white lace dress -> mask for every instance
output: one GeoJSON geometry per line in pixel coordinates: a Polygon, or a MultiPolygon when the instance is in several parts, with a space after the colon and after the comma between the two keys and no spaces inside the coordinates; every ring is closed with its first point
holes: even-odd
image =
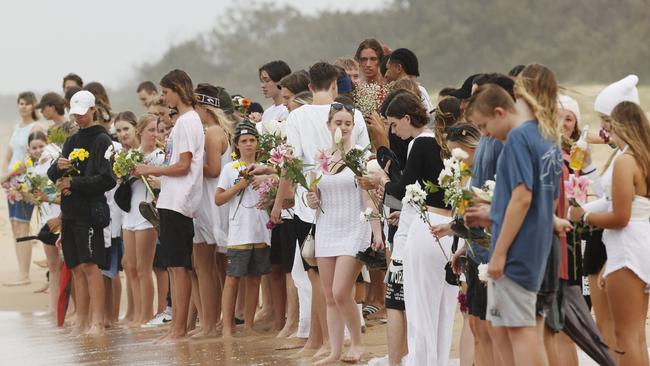
{"type": "Polygon", "coordinates": [[[362,191],[355,183],[355,177],[353,172],[347,168],[340,173],[323,176],[318,185],[320,192],[322,212],[318,211],[316,218],[315,251],[316,257],[356,256],[359,251],[364,251],[370,246],[371,236],[371,228],[370,223],[360,221],[360,213],[365,210],[362,195],[362,191]]]}

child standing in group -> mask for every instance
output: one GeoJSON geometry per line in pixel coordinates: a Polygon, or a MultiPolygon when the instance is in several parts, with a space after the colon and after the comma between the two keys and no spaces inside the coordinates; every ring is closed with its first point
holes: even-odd
{"type": "Polygon", "coordinates": [[[266,228],[269,217],[265,211],[255,208],[259,196],[250,185],[250,179],[246,176],[247,167],[255,162],[255,157],[258,135],[255,125],[248,120],[244,120],[237,126],[234,136],[233,146],[238,153],[239,159],[226,165],[221,173],[215,198],[216,205],[229,204],[229,225],[227,257],[226,279],[222,297],[223,325],[223,338],[231,338],[234,314],[234,309],[240,277],[246,277],[245,286],[245,298],[244,331],[251,331],[257,304],[261,276],[271,272],[270,255],[270,231],[266,228]]]}

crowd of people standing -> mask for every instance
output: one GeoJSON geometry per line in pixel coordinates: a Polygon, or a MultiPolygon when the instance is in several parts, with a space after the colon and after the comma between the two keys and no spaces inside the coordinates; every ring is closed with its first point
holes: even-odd
{"type": "Polygon", "coordinates": [[[72,335],[100,335],[121,321],[129,327],[166,327],[155,343],[175,342],[190,337],[232,337],[270,328],[285,340],[278,350],[296,349],[319,365],[364,361],[365,319],[378,317],[386,320],[387,357],[372,361],[392,365],[448,365],[457,309],[463,313],[460,349],[461,365],[577,365],[577,345],[589,352],[575,334],[566,330],[567,294],[577,290],[581,295],[576,308],[587,309],[583,324],[594,323],[588,309],[595,311],[594,336],[606,350],[604,358],[621,365],[649,365],[645,333],[650,273],[645,265],[650,255],[645,242],[650,230],[650,124],[640,105],[635,74],[604,87],[593,103],[601,121],[598,134],[585,127],[577,100],[561,93],[554,72],[541,64],[518,65],[506,74],[493,72],[470,75],[458,88],[442,88],[435,102],[418,80],[420,73],[417,55],[407,48],[391,49],[372,38],[361,42],[353,57],[315,63],[304,70],[293,71],[285,61],[265,62],[256,73],[262,93],[272,104],[267,108],[206,81],[196,84],[184,70],[174,69],[158,82],[144,81],[135,89],[146,114],[113,110],[107,92],[100,82],[84,83],[77,74],[65,76],[62,95],[50,91],[38,100],[32,91],[21,93],[16,100],[21,120],[13,130],[2,169],[20,273],[11,286],[28,284],[33,239],[43,242],[49,274],[50,310],[61,323],[67,314],[72,335]],[[613,155],[602,168],[591,158],[589,144],[610,145],[613,155]],[[42,229],[31,237],[30,224],[35,208],[42,229]],[[127,307],[120,321],[121,285],[126,285],[127,307]]]}

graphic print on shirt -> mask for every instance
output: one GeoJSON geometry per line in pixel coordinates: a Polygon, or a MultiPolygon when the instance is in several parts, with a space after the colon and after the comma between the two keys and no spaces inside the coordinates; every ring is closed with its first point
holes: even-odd
{"type": "Polygon", "coordinates": [[[562,168],[563,166],[561,154],[557,146],[553,145],[547,152],[542,155],[541,160],[541,166],[540,181],[542,189],[547,189],[554,190],[562,174],[562,168]]]}

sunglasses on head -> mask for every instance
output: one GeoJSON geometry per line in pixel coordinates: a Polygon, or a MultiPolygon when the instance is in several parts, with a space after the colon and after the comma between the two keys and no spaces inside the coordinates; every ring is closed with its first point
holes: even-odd
{"type": "Polygon", "coordinates": [[[457,138],[461,136],[466,136],[467,132],[467,130],[461,127],[456,127],[452,126],[445,129],[445,133],[447,138],[453,138],[451,139],[457,138]]]}
{"type": "Polygon", "coordinates": [[[353,105],[340,103],[333,103],[330,108],[336,111],[340,111],[344,109],[352,113],[354,113],[355,109],[353,105]]]}

